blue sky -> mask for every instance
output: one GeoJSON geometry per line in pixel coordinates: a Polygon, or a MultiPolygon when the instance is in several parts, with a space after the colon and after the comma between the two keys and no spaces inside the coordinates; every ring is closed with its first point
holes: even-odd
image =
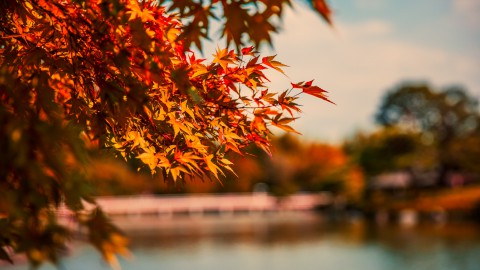
{"type": "Polygon", "coordinates": [[[290,78],[286,78],[279,74],[273,74],[271,87],[280,91],[288,88],[290,81],[296,82],[314,79],[317,85],[328,90],[330,98],[338,104],[335,106],[310,97],[301,99],[303,114],[293,125],[308,140],[320,140],[332,142],[339,142],[344,138],[357,130],[374,130],[373,116],[385,92],[404,81],[427,81],[435,87],[444,87],[455,84],[461,84],[475,96],[480,98],[480,0],[330,0],[329,2],[334,11],[334,29],[330,28],[313,12],[300,2],[294,3],[294,10],[287,11],[283,23],[283,30],[274,37],[275,50],[271,51],[266,47],[262,48],[262,52],[278,54],[277,59],[291,66],[285,70],[290,78]]]}

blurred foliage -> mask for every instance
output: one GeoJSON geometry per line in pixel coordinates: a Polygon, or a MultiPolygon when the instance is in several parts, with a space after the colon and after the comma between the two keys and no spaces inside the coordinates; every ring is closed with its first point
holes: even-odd
{"type": "Polygon", "coordinates": [[[423,147],[421,140],[421,135],[415,132],[401,130],[397,128],[385,128],[369,134],[362,133],[358,133],[351,138],[345,141],[344,146],[345,151],[355,159],[367,175],[371,177],[382,173],[408,169],[415,164],[422,167],[432,167],[432,161],[428,159],[428,155],[421,157],[417,155],[425,153],[423,147]]]}
{"type": "Polygon", "coordinates": [[[435,155],[435,167],[439,170],[438,184],[445,184],[447,173],[458,171],[467,172],[479,172],[478,166],[472,164],[472,160],[479,160],[480,146],[479,142],[480,132],[480,115],[478,107],[478,100],[472,96],[464,89],[460,87],[449,87],[445,89],[438,90],[427,84],[403,83],[386,94],[376,114],[376,122],[385,127],[395,126],[405,131],[416,133],[420,136],[421,140],[417,141],[418,149],[417,153],[426,150],[435,155]]]}
{"type": "Polygon", "coordinates": [[[311,192],[328,191],[334,194],[340,195],[344,195],[352,200],[358,199],[363,189],[363,175],[360,169],[346,154],[340,147],[332,145],[317,143],[305,143],[294,137],[287,134],[275,140],[276,152],[272,159],[264,159],[264,164],[268,169],[266,182],[270,184],[272,193],[280,196],[294,193],[300,191],[307,191],[311,192]]]}

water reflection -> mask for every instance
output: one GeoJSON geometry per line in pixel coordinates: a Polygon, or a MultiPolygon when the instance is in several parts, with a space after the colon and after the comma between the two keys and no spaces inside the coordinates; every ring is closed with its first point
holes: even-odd
{"type": "Polygon", "coordinates": [[[260,245],[270,245],[283,244],[292,245],[319,241],[326,239],[352,245],[363,245],[371,243],[377,243],[389,248],[401,250],[413,245],[428,249],[431,244],[442,242],[455,245],[480,245],[480,228],[477,224],[465,222],[439,224],[431,223],[421,223],[414,227],[405,227],[395,224],[379,225],[360,219],[333,221],[323,216],[307,213],[290,213],[288,214],[254,215],[227,217],[208,216],[204,217],[188,217],[173,219],[161,219],[154,217],[130,218],[126,217],[116,218],[115,222],[129,234],[134,247],[151,246],[163,247],[185,245],[190,245],[207,240],[211,241],[245,243],[260,245]]]}
{"type": "MultiPolygon", "coordinates": [[[[358,219],[351,220],[333,221],[324,216],[302,213],[291,213],[287,214],[223,216],[189,217],[166,219],[156,217],[118,218],[114,221],[125,229],[132,240],[131,246],[135,259],[130,261],[121,261],[124,270],[161,269],[232,269],[250,270],[271,268],[276,270],[299,269],[371,270],[390,269],[430,269],[469,270],[480,269],[480,229],[476,224],[464,223],[431,224],[422,223],[413,227],[404,227],[395,225],[381,226],[358,219]]],[[[70,257],[64,259],[64,265],[67,270],[94,269],[108,269],[100,260],[99,255],[90,248],[83,245],[77,245],[70,257]]],[[[14,267],[1,267],[10,270],[27,269],[25,265],[18,265],[14,267]]],[[[40,268],[46,270],[55,268],[48,266],[40,268]]]]}

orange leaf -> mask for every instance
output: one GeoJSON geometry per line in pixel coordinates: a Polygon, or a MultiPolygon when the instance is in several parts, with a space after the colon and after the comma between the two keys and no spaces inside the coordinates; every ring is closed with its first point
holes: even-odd
{"type": "Polygon", "coordinates": [[[322,99],[335,105],[337,105],[329,99],[328,98],[325,93],[327,93],[327,91],[317,86],[309,86],[311,87],[307,87],[303,88],[303,92],[314,96],[322,99]]]}
{"type": "Polygon", "coordinates": [[[213,155],[209,155],[206,157],[204,157],[204,160],[206,164],[209,171],[214,174],[214,175],[218,180],[218,174],[219,170],[221,172],[218,166],[213,163],[212,160],[214,156],[213,155]]]}
{"type": "Polygon", "coordinates": [[[273,60],[276,56],[275,54],[274,56],[270,56],[264,57],[262,59],[262,63],[280,72],[286,76],[286,75],[282,69],[279,67],[288,67],[288,66],[281,63],[277,61],[273,60]]]}
{"type": "Polygon", "coordinates": [[[249,55],[253,56],[254,54],[253,50],[253,46],[249,46],[251,47],[246,47],[241,49],[242,56],[243,55],[249,55]]]}
{"type": "Polygon", "coordinates": [[[234,50],[229,51],[225,48],[226,49],[217,49],[215,56],[214,54],[214,58],[213,62],[216,63],[218,63],[226,72],[228,64],[232,64],[234,63],[235,55],[233,51],[234,50]]]}
{"type": "Polygon", "coordinates": [[[271,122],[272,124],[273,125],[288,132],[292,132],[298,134],[302,135],[300,134],[302,133],[300,133],[293,128],[291,126],[277,123],[273,122],[271,122]]]}

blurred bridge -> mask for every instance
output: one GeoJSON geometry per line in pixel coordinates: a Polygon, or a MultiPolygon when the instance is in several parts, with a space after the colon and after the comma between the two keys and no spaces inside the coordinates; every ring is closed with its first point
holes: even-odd
{"type": "Polygon", "coordinates": [[[244,212],[264,212],[287,211],[301,211],[312,210],[317,207],[331,205],[332,199],[329,194],[298,194],[280,199],[276,197],[271,196],[266,193],[256,193],[240,194],[198,194],[192,195],[132,196],[123,196],[99,197],[95,200],[107,215],[161,215],[170,216],[176,214],[196,214],[211,213],[228,214],[244,212]]]}

